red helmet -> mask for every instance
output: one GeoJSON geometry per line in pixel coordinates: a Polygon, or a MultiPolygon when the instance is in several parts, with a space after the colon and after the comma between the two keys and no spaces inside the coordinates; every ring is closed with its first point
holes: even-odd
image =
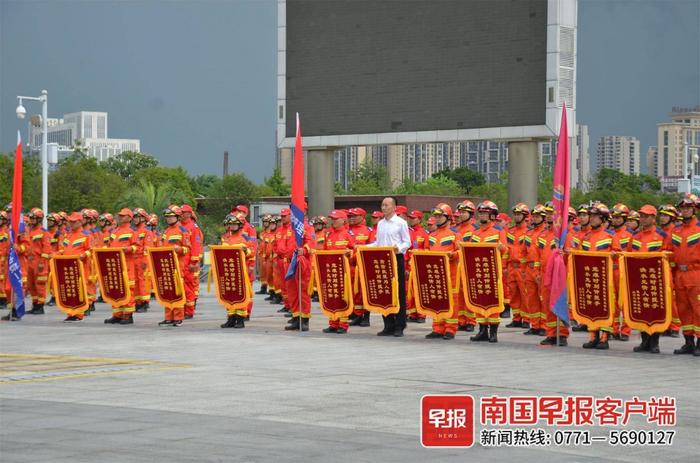
{"type": "Polygon", "coordinates": [[[643,205],[639,210],[639,213],[643,214],[656,216],[658,212],[657,213],[657,209],[653,206],[649,204],[645,204],[647,205],[643,205]]]}
{"type": "Polygon", "coordinates": [[[532,210],[532,212],[531,212],[533,216],[536,215],[542,216],[546,215],[545,206],[541,204],[537,204],[532,210]]]}
{"type": "Polygon", "coordinates": [[[480,203],[477,207],[477,211],[487,211],[491,213],[492,214],[496,215],[499,213],[498,206],[493,202],[489,200],[485,200],[480,203]]]}
{"type": "Polygon", "coordinates": [[[672,219],[676,219],[679,215],[678,211],[673,205],[669,204],[664,204],[666,205],[661,205],[659,208],[659,213],[661,214],[670,216],[672,219]]]}
{"type": "Polygon", "coordinates": [[[448,205],[445,203],[439,203],[432,211],[432,215],[444,215],[451,219],[452,216],[452,208],[448,205]]]}
{"type": "Polygon", "coordinates": [[[149,218],[149,214],[142,208],[138,208],[138,207],[133,210],[135,216],[139,216],[145,219],[147,219],[149,218]]]}
{"type": "Polygon", "coordinates": [[[629,216],[630,212],[630,211],[629,207],[622,203],[618,203],[613,206],[613,207],[611,215],[614,217],[621,217],[625,218],[629,216]]]}
{"type": "Polygon", "coordinates": [[[590,214],[597,214],[606,219],[610,217],[610,211],[608,207],[604,204],[600,202],[597,202],[590,206],[589,211],[590,214]]]}
{"type": "Polygon", "coordinates": [[[467,211],[471,213],[474,213],[476,209],[474,203],[469,200],[464,200],[457,205],[457,210],[460,211],[467,211]]]}
{"type": "Polygon", "coordinates": [[[48,222],[49,221],[52,221],[58,224],[59,223],[62,221],[62,217],[57,213],[49,213],[47,217],[48,222]]]}
{"type": "Polygon", "coordinates": [[[513,213],[520,213],[525,215],[529,215],[530,214],[530,210],[527,204],[520,202],[515,205],[512,210],[513,213]]]}
{"type": "Polygon", "coordinates": [[[575,219],[577,215],[577,213],[576,209],[570,206],[569,206],[568,210],[568,214],[570,219],[575,219]]]}
{"type": "Polygon", "coordinates": [[[695,207],[697,207],[698,203],[698,197],[694,194],[690,193],[686,193],[686,195],[681,199],[677,205],[678,208],[690,206],[695,207]]]}
{"type": "Polygon", "coordinates": [[[171,205],[163,211],[163,216],[166,217],[177,217],[181,216],[181,209],[180,207],[175,205],[171,205]]]}
{"type": "Polygon", "coordinates": [[[627,218],[628,221],[631,220],[638,222],[640,221],[640,215],[637,211],[633,210],[631,210],[627,218]]]}
{"type": "Polygon", "coordinates": [[[43,219],[44,217],[44,213],[41,209],[37,208],[32,208],[30,211],[29,215],[30,217],[34,217],[39,219],[43,219]]]}

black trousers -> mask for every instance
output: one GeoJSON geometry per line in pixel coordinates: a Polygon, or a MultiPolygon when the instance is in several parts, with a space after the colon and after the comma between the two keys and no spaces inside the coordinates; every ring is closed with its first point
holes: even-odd
{"type": "Polygon", "coordinates": [[[383,316],[384,326],[384,331],[401,331],[405,329],[406,325],[406,302],[405,279],[405,269],[404,254],[397,254],[397,268],[399,299],[400,308],[398,313],[385,316],[383,316]]]}

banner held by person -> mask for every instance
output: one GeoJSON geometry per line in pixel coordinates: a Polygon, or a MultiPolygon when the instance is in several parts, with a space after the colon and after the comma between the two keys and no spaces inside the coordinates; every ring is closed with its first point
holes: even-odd
{"type": "Polygon", "coordinates": [[[354,310],[349,262],[344,251],[333,250],[329,251],[318,250],[313,253],[315,268],[314,272],[321,310],[327,316],[332,319],[340,318],[349,316],[354,310]]]}
{"type": "Polygon", "coordinates": [[[95,269],[100,286],[100,292],[105,302],[115,307],[127,304],[131,301],[131,292],[129,284],[128,274],[125,254],[121,248],[96,248],[94,252],[93,268],[95,269]]]}
{"type": "Polygon", "coordinates": [[[453,308],[452,285],[459,282],[451,282],[449,253],[443,252],[412,250],[411,255],[411,285],[413,298],[417,311],[424,316],[430,317],[435,321],[445,320],[449,318],[453,308]]]}
{"type": "Polygon", "coordinates": [[[671,322],[672,312],[672,295],[670,265],[663,252],[640,252],[638,253],[623,253],[619,261],[620,267],[620,297],[626,322],[631,328],[650,334],[666,332],[671,322]]]}
{"type": "Polygon", "coordinates": [[[173,247],[160,247],[148,249],[149,262],[153,273],[153,278],[155,294],[158,302],[165,306],[177,306],[184,305],[185,301],[185,295],[178,257],[173,247]]]}
{"type": "Polygon", "coordinates": [[[615,302],[611,253],[606,252],[574,251],[570,252],[569,258],[570,264],[568,275],[568,288],[574,317],[578,323],[586,325],[589,331],[594,331],[612,326],[614,316],[615,302]]]}
{"type": "Polygon", "coordinates": [[[89,302],[87,295],[86,282],[82,264],[79,256],[54,256],[50,261],[50,279],[56,306],[63,312],[70,316],[81,315],[89,308],[89,302]]]}
{"type": "Polygon", "coordinates": [[[216,291],[217,299],[228,310],[239,310],[246,309],[252,300],[252,288],[248,275],[245,252],[246,246],[242,244],[230,246],[215,245],[209,246],[211,253],[211,268],[216,291]]]}
{"type": "Polygon", "coordinates": [[[400,310],[398,292],[398,278],[396,274],[397,265],[394,247],[387,247],[360,246],[356,248],[357,269],[361,285],[364,309],[384,315],[397,314],[400,310]]]}
{"type": "Polygon", "coordinates": [[[500,253],[498,249],[498,243],[460,243],[459,257],[460,261],[460,274],[466,304],[468,309],[486,319],[498,317],[504,308],[504,292],[502,284],[502,265],[500,253]]]}

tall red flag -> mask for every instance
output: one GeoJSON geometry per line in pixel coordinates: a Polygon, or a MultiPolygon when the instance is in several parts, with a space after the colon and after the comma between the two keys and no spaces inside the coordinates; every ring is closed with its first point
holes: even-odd
{"type": "Polygon", "coordinates": [[[562,109],[561,123],[557,148],[557,156],[553,178],[553,205],[554,209],[553,220],[553,233],[559,248],[558,252],[552,252],[549,258],[547,274],[545,276],[545,285],[551,292],[549,309],[567,324],[569,323],[567,299],[566,266],[561,250],[565,246],[568,229],[568,211],[570,200],[570,173],[567,115],[565,102],[562,109]]]}
{"type": "Polygon", "coordinates": [[[17,143],[15,156],[12,201],[11,224],[15,237],[17,237],[19,228],[22,206],[22,179],[23,175],[22,148],[22,144],[20,132],[18,130],[17,137],[17,143]]]}
{"type": "MultiPolygon", "coordinates": [[[[296,137],[293,164],[291,191],[291,225],[295,234],[297,249],[302,246],[304,234],[305,197],[304,190],[304,174],[303,153],[299,115],[297,112],[296,117],[296,137]]],[[[291,259],[288,271],[285,277],[287,279],[291,279],[296,271],[297,261],[296,252],[291,259]]]]}

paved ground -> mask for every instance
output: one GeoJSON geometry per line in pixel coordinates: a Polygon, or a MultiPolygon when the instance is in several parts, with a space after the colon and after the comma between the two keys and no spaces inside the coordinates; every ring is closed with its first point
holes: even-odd
{"type": "Polygon", "coordinates": [[[106,326],[101,321],[109,315],[108,307],[99,303],[97,312],[80,324],[61,324],[62,316],[53,308],[45,316],[27,316],[19,323],[0,323],[0,458],[4,462],[69,462],[352,461],[463,461],[474,458],[484,461],[588,462],[593,461],[692,461],[700,454],[700,400],[698,387],[700,359],[670,354],[681,341],[662,337],[660,356],[632,354],[638,335],[629,343],[614,342],[608,352],[589,352],[580,348],[585,336],[575,333],[569,348],[543,348],[519,330],[502,329],[498,345],[470,344],[464,332],[453,341],[430,341],[423,339],[430,326],[410,324],[404,339],[375,337],[382,320],[373,316],[371,328],[352,328],[349,336],[321,334],[325,318],[319,315],[311,320],[311,331],[303,334],[284,332],[285,319],[271,306],[257,298],[253,318],[244,330],[220,330],[225,313],[210,295],[201,298],[198,316],[178,329],[159,329],[156,324],[163,316],[156,304],[132,326],[106,326]],[[677,397],[679,413],[673,447],[617,447],[597,443],[589,447],[550,447],[542,449],[487,448],[435,450],[421,448],[419,437],[419,397],[427,393],[487,395],[580,394],[625,398],[667,395],[677,397]]]}

